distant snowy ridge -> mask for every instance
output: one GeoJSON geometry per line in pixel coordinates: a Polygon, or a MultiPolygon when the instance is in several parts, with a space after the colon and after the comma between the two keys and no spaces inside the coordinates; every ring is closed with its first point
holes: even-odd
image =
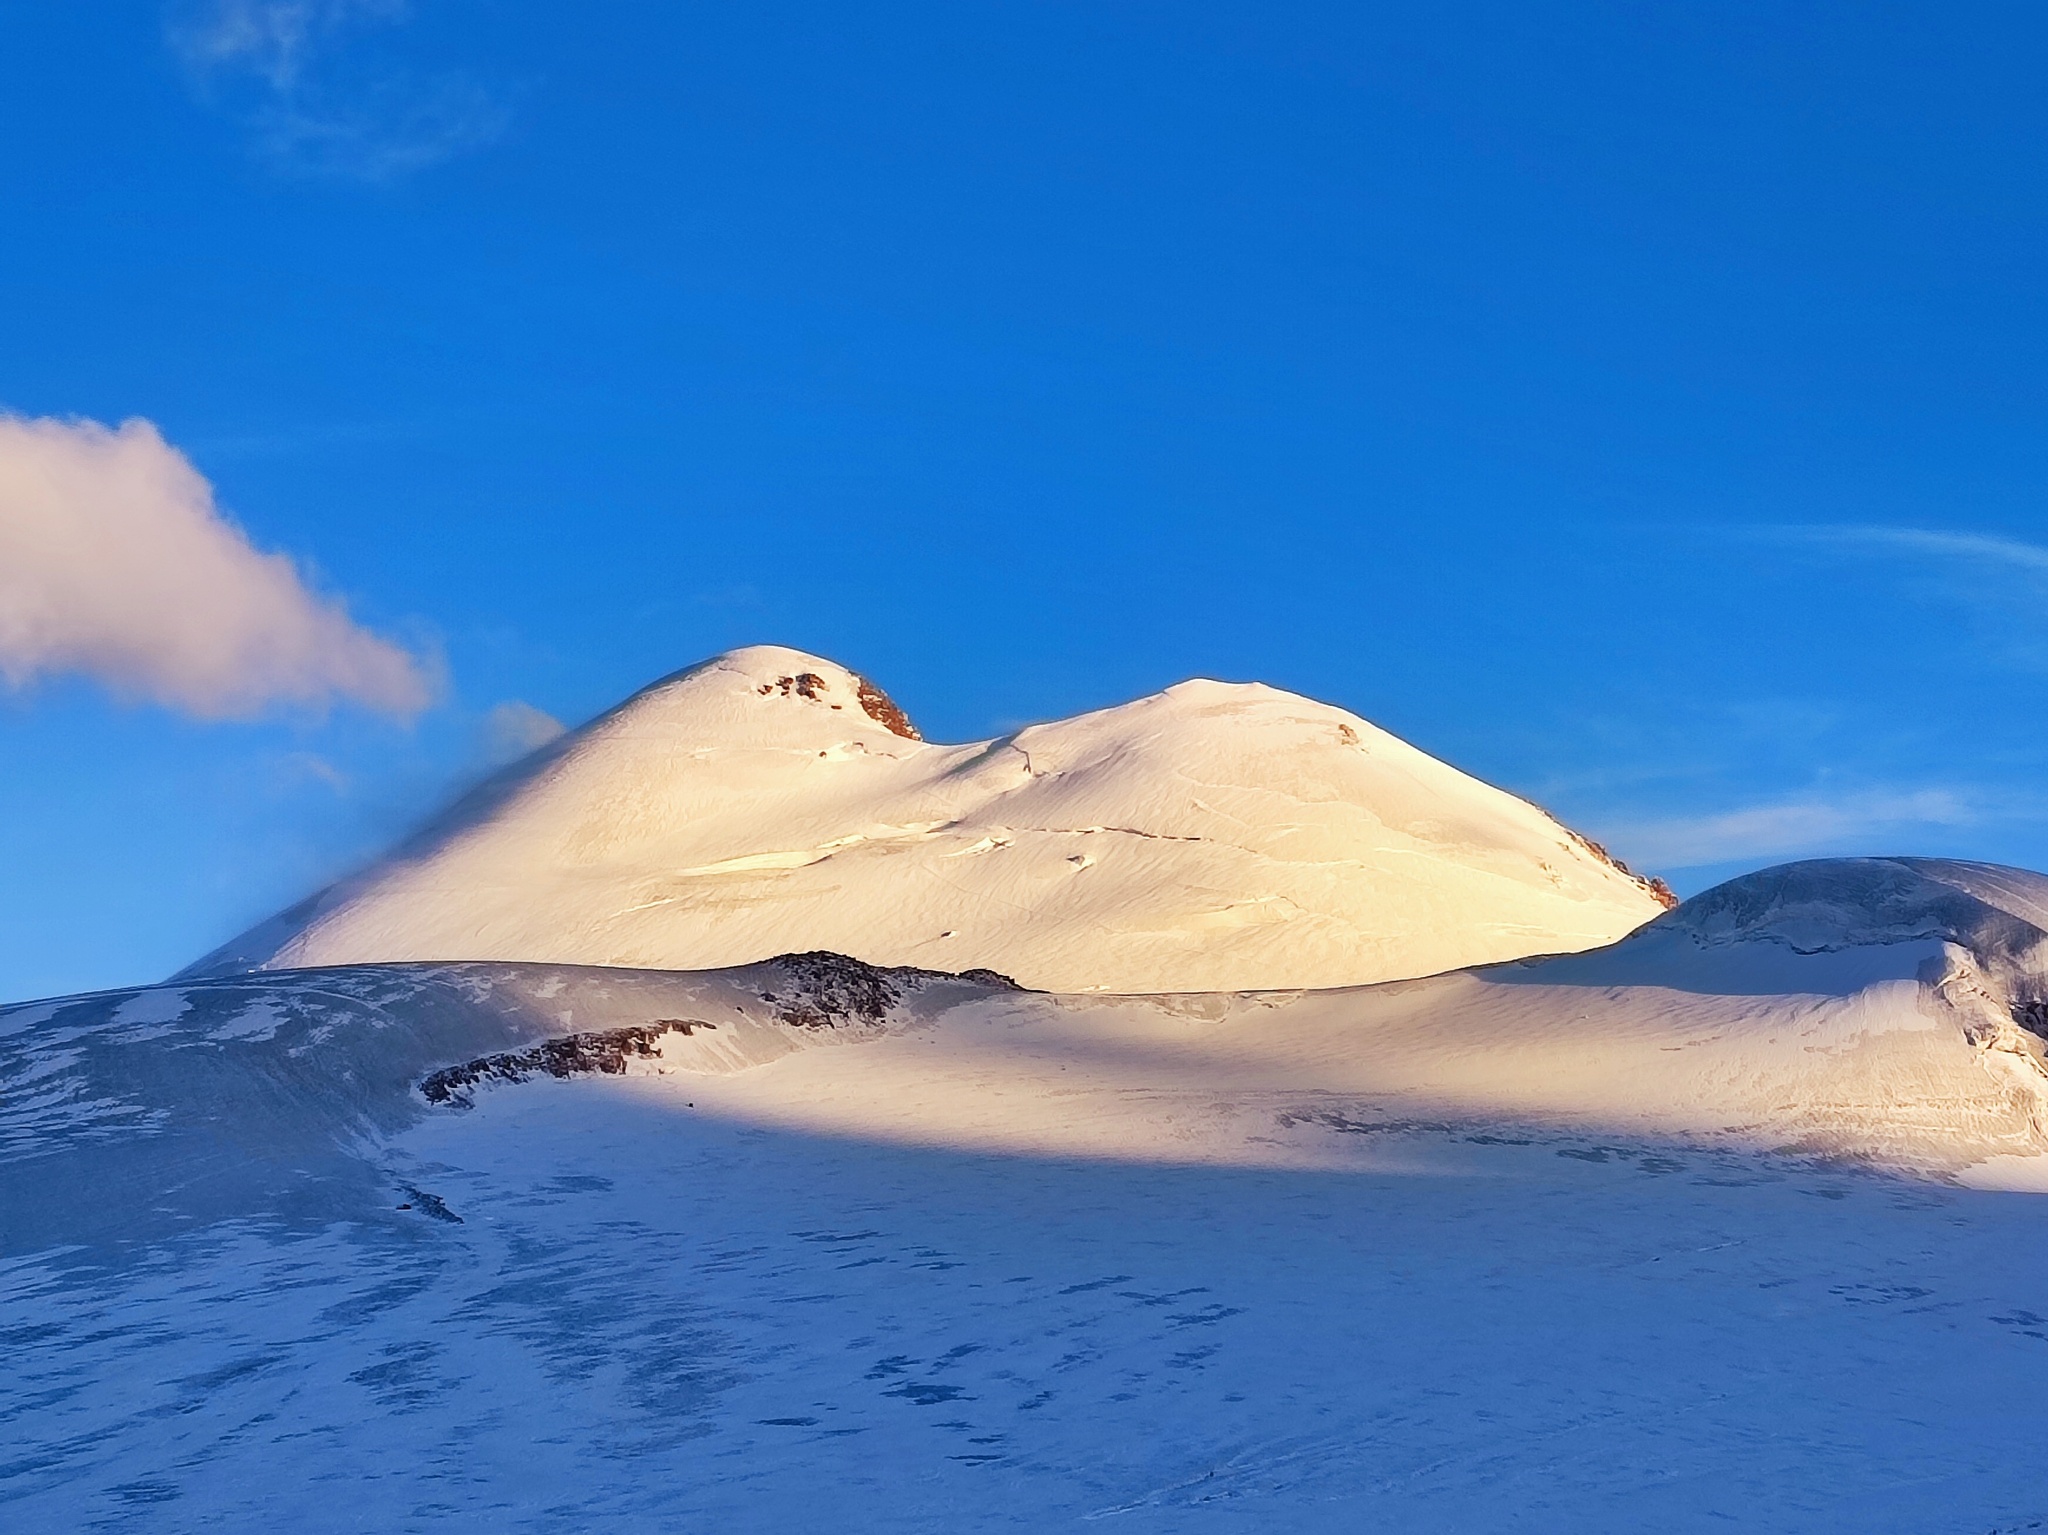
{"type": "Polygon", "coordinates": [[[2048,964],[2048,877],[2009,867],[1955,860],[1901,857],[1817,859],[1780,865],[1733,879],[1698,896],[1656,922],[1658,929],[1685,932],[1705,945],[1755,941],[1777,942],[1807,954],[1932,937],[1965,946],[1982,962],[2018,978],[2039,975],[2048,964]]]}
{"type": "Polygon", "coordinates": [[[556,1077],[618,1078],[659,1114],[685,1111],[840,1139],[1141,1162],[1342,1165],[1358,1137],[1418,1124],[1488,1126],[1857,1160],[1952,1177],[1977,1164],[2048,1157],[2048,1072],[2042,1043],[2048,879],[2018,870],[1926,860],[1833,860],[1775,869],[1718,887],[1610,948],[1361,988],[1112,996],[1020,992],[1001,976],[878,968],[826,953],[701,974],[501,963],[374,965],[262,973],[0,1008],[0,1225],[12,1242],[81,1239],[288,1205],[337,1216],[390,1183],[385,1146],[428,1117],[556,1077]]]}
{"type": "Polygon", "coordinates": [[[1608,943],[1663,911],[1667,897],[1533,805],[1468,777],[1347,712],[1264,686],[1192,681],[1125,705],[966,746],[924,743],[901,710],[867,679],[804,652],[761,646],[729,653],[660,682],[489,782],[382,862],[256,927],[183,972],[186,979],[251,970],[389,961],[502,960],[673,969],[715,969],[802,947],[951,971],[984,966],[1045,990],[1140,992],[1360,984],[1608,943]]]}

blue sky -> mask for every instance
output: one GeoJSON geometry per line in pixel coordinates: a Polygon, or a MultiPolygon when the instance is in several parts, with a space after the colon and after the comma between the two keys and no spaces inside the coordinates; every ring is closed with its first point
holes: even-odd
{"type": "Polygon", "coordinates": [[[965,739],[1141,694],[1193,674],[1268,681],[1350,707],[1456,764],[1531,797],[1687,891],[1753,865],[1827,851],[1950,853],[2048,867],[2039,713],[2048,696],[2048,330],[2042,274],[2048,223],[2048,18],[2025,6],[1221,5],[546,6],[501,0],[117,0],[9,7],[0,67],[0,408],[23,417],[152,422],[260,550],[289,553],[315,596],[422,658],[438,701],[407,719],[341,698],[217,720],[58,668],[0,692],[0,998],[153,979],[371,851],[488,762],[511,702],[575,723],[661,673],[741,642],[802,645],[874,675],[934,737],[965,739]]]}

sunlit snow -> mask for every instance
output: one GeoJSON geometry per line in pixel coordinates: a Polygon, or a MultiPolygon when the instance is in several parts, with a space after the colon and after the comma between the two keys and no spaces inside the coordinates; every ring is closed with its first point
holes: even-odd
{"type": "Polygon", "coordinates": [[[735,651],[656,685],[497,779],[381,864],[244,935],[187,973],[396,960],[494,959],[690,969],[745,963],[792,949],[824,948],[887,964],[996,969],[1032,986],[1071,991],[1240,990],[1260,986],[1357,984],[1611,942],[1663,910],[1649,889],[1536,807],[1464,775],[1347,712],[1263,686],[1192,681],[1131,704],[966,746],[938,746],[898,734],[908,724],[870,684],[826,660],[779,647],[735,651]]]}

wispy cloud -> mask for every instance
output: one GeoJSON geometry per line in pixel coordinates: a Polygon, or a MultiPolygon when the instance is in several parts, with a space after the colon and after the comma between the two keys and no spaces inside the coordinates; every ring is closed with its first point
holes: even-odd
{"type": "Polygon", "coordinates": [[[1848,524],[1788,525],[1750,530],[1754,536],[1849,552],[1915,554],[1937,561],[1975,563],[2048,580],[2048,547],[1996,535],[1880,525],[1848,524]]]}
{"type": "Polygon", "coordinates": [[[1602,837],[1634,865],[1655,870],[1754,860],[1760,861],[1851,852],[1872,854],[1899,850],[1884,845],[1885,841],[1927,830],[1966,827],[2011,816],[2011,807],[1989,808],[1970,795],[1947,789],[1931,788],[1914,790],[1867,790],[1834,797],[1811,795],[1786,798],[1709,814],[1603,824],[1602,837]]]}
{"type": "Polygon", "coordinates": [[[406,0],[213,0],[173,22],[172,37],[186,61],[200,68],[240,68],[256,74],[277,92],[288,92],[303,84],[314,53],[354,23],[404,21],[410,11],[406,0]]]}
{"type": "Polygon", "coordinates": [[[510,117],[496,94],[462,73],[422,76],[411,69],[358,56],[364,35],[409,21],[411,0],[192,0],[170,22],[169,40],[201,93],[246,117],[260,152],[274,163],[301,171],[375,181],[396,178],[488,144],[502,135],[510,117]]]}
{"type": "Polygon", "coordinates": [[[306,751],[290,751],[276,758],[274,764],[277,781],[282,786],[294,787],[307,783],[317,783],[336,796],[344,796],[352,790],[352,784],[348,774],[320,754],[306,751]]]}
{"type": "Polygon", "coordinates": [[[418,714],[432,699],[428,669],[399,646],[355,624],[339,601],[312,592],[289,557],[259,550],[217,510],[208,481],[146,421],[132,420],[115,429],[92,422],[0,416],[0,678],[18,689],[45,675],[87,674],[121,695],[139,696],[203,719],[249,717],[279,703],[318,706],[343,698],[401,718],[418,714]]]}
{"type": "Polygon", "coordinates": [[[521,700],[509,700],[492,707],[484,721],[482,745],[487,765],[494,767],[516,761],[561,737],[567,730],[560,720],[521,700]]]}
{"type": "Polygon", "coordinates": [[[1885,571],[1903,593],[1945,612],[1942,632],[1928,636],[1932,642],[1967,636],[1974,661],[1989,660],[2034,672],[2048,667],[2048,546],[2012,537],[1977,532],[1867,524],[1815,524],[1739,529],[1742,538],[1769,543],[1839,570],[1859,566],[1885,571]]]}

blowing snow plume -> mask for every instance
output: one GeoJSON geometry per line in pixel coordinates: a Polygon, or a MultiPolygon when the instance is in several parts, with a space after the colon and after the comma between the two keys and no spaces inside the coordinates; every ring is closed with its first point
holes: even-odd
{"type": "Polygon", "coordinates": [[[393,716],[412,717],[429,703],[432,689],[417,660],[397,645],[354,624],[342,604],[309,591],[289,556],[259,551],[215,506],[211,485],[149,422],[135,418],[114,429],[94,422],[0,416],[0,675],[18,689],[45,675],[82,672],[121,695],[138,696],[205,719],[249,717],[279,702],[315,706],[344,698],[393,716]]]}

